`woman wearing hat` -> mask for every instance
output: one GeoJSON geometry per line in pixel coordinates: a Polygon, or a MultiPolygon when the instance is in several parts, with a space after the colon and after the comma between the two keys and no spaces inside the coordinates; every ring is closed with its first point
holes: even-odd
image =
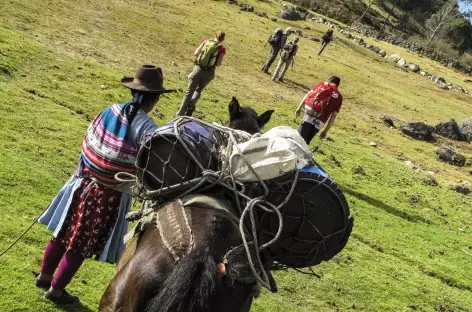
{"type": "Polygon", "coordinates": [[[122,84],[131,90],[132,100],[126,103],[112,105],[99,114],[90,125],[83,140],[78,169],[55,197],[44,214],[40,217],[39,222],[46,225],[49,230],[53,231],[53,237],[46,247],[40,272],[35,281],[37,287],[48,289],[44,297],[58,304],[70,304],[79,302],[79,298],[68,294],[65,289],[83,262],[85,258],[95,257],[99,260],[116,263],[124,249],[123,238],[127,231],[127,224],[124,218],[130,207],[131,197],[129,189],[115,179],[115,174],[119,172],[135,173],[135,160],[141,140],[148,134],[156,130],[157,126],[147,114],[153,109],[161,94],[175,91],[164,88],[162,70],[152,65],[144,65],[138,69],[134,78],[126,77],[121,80],[122,84]]]}

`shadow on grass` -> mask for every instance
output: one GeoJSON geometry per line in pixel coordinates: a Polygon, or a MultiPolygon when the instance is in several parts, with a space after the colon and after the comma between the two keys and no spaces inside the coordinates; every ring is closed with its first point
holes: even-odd
{"type": "Polygon", "coordinates": [[[305,85],[294,81],[289,79],[284,79],[284,81],[283,83],[290,87],[294,88],[295,89],[299,89],[302,91],[307,92],[311,90],[311,88],[305,85]]]}
{"type": "Polygon", "coordinates": [[[66,306],[62,306],[56,305],[56,307],[60,310],[70,312],[91,312],[95,311],[91,309],[79,303],[79,304],[72,305],[66,306]]]}
{"type": "Polygon", "coordinates": [[[342,191],[347,194],[354,196],[359,199],[369,204],[370,205],[383,210],[388,213],[406,220],[412,222],[420,222],[429,223],[432,222],[420,216],[410,214],[404,211],[400,210],[381,201],[377,199],[371,197],[367,195],[356,191],[346,187],[341,187],[342,191]]]}

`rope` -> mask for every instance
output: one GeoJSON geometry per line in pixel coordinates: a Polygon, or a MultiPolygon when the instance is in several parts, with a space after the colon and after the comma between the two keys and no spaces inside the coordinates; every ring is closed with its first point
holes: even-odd
{"type": "MultiPolygon", "coordinates": [[[[260,177],[239,148],[238,144],[259,135],[250,136],[245,132],[232,129],[214,123],[210,124],[194,117],[183,116],[174,119],[173,131],[177,139],[172,148],[178,143],[186,152],[190,160],[194,162],[201,171],[201,177],[181,184],[192,185],[186,191],[174,197],[174,199],[180,198],[195,191],[204,189],[217,185],[224,187],[233,193],[239,213],[239,229],[250,268],[254,276],[261,285],[270,290],[274,290],[260,257],[259,252],[275,243],[280,237],[283,227],[283,217],[280,210],[288,201],[294,192],[298,177],[297,169],[288,195],[280,205],[276,206],[264,199],[269,195],[269,189],[266,184],[260,177]],[[203,126],[216,132],[218,137],[223,140],[224,146],[221,152],[229,157],[219,158],[220,164],[218,171],[209,170],[202,165],[196,157],[187,143],[183,138],[179,126],[190,121],[194,121],[203,126]],[[254,175],[264,191],[264,195],[256,198],[251,198],[244,194],[244,185],[233,177],[231,163],[234,156],[239,156],[254,175]],[[255,214],[257,209],[261,209],[266,212],[276,214],[279,222],[279,226],[276,235],[268,242],[260,246],[257,237],[257,228],[255,214]],[[255,253],[254,260],[251,252],[251,247],[246,236],[245,221],[248,217],[250,222],[250,232],[255,253]],[[246,206],[242,207],[241,199],[247,202],[246,206]]],[[[130,178],[134,178],[140,191],[141,198],[153,200],[177,186],[171,186],[165,187],[163,180],[160,188],[156,190],[146,190],[136,176],[124,175],[121,180],[128,182],[130,178]]],[[[142,171],[141,180],[148,168],[149,162],[149,156],[142,171]]],[[[171,155],[168,160],[162,160],[164,164],[163,171],[169,163],[171,155]]],[[[152,145],[152,139],[147,146],[141,145],[151,151],[152,145]]],[[[161,176],[164,177],[164,171],[161,176]]]]}
{"type": "Polygon", "coordinates": [[[0,253],[0,258],[5,254],[19,242],[23,237],[23,236],[27,234],[31,229],[38,221],[41,216],[49,207],[48,205],[34,220],[32,224],[17,238],[14,242],[10,244],[10,246],[0,253]]]}

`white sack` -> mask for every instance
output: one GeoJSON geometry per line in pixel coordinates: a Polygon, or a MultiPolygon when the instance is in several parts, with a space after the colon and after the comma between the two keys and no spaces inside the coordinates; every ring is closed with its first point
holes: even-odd
{"type": "Polygon", "coordinates": [[[282,126],[273,128],[266,133],[260,136],[251,139],[234,147],[232,153],[229,157],[229,162],[232,173],[237,180],[243,182],[249,182],[258,181],[258,179],[246,164],[246,160],[252,166],[261,180],[267,180],[272,179],[302,168],[308,164],[311,158],[308,151],[308,146],[296,130],[286,126],[282,126]],[[238,149],[242,152],[244,158],[238,154],[238,149]]]}

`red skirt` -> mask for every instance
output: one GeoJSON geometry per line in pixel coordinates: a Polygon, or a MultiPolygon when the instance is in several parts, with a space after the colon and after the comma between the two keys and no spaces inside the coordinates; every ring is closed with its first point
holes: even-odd
{"type": "Polygon", "coordinates": [[[56,239],[69,250],[85,258],[89,258],[93,256],[99,256],[105,245],[114,227],[119,210],[122,192],[117,191],[86,178],[84,178],[79,188],[75,191],[68,213],[61,230],[56,239]]]}

